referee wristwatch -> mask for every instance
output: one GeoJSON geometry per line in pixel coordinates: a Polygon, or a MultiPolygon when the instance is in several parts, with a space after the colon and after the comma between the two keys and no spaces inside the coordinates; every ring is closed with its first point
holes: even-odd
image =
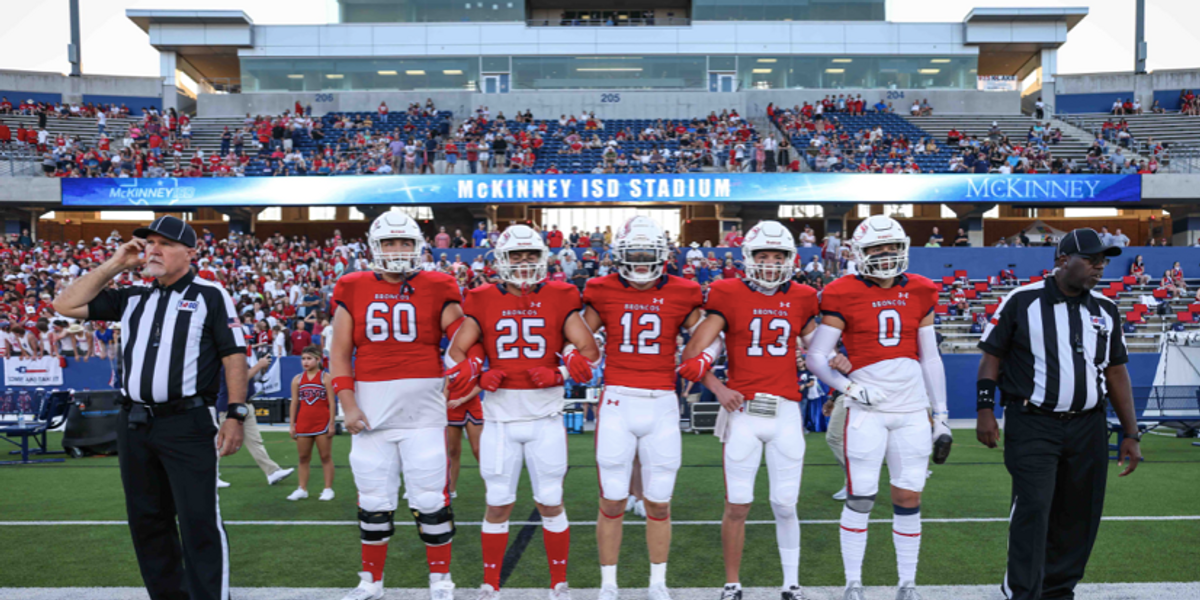
{"type": "Polygon", "coordinates": [[[1138,433],[1132,434],[1125,434],[1125,438],[1134,440],[1140,443],[1143,435],[1141,431],[1136,432],[1138,433]]]}
{"type": "Polygon", "coordinates": [[[233,403],[229,405],[227,417],[232,418],[243,424],[250,413],[249,407],[244,403],[233,403]]]}

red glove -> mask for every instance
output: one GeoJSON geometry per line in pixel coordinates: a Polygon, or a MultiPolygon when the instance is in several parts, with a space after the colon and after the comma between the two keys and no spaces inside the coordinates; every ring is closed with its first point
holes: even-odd
{"type": "Polygon", "coordinates": [[[480,387],[486,391],[491,392],[495,392],[499,387],[506,375],[505,371],[493,369],[489,369],[480,376],[479,383],[480,387]]]}
{"type": "Polygon", "coordinates": [[[455,366],[445,371],[443,376],[447,378],[449,396],[451,400],[461,398],[469,394],[480,377],[484,360],[482,346],[476,344],[470,349],[466,358],[455,366]]]}
{"type": "Polygon", "coordinates": [[[546,388],[564,385],[564,379],[560,370],[556,368],[546,367],[536,367],[527,370],[534,384],[538,388],[546,388]]]}
{"type": "Polygon", "coordinates": [[[695,382],[701,381],[710,369],[713,363],[713,359],[705,352],[701,352],[700,354],[690,359],[683,361],[678,369],[679,375],[685,379],[695,382]]]}
{"type": "Polygon", "coordinates": [[[583,384],[589,381],[593,378],[593,364],[575,349],[564,356],[564,362],[567,368],[570,378],[577,383],[583,384]]]}

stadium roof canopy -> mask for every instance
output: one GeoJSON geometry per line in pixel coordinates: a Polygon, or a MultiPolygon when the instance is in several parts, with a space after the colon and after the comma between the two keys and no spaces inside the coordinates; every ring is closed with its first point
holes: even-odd
{"type": "MultiPolygon", "coordinates": [[[[1066,42],[1068,32],[1087,16],[1089,11],[1086,7],[1046,8],[987,8],[981,7],[972,9],[963,20],[966,32],[964,44],[980,46],[978,71],[980,75],[1025,75],[1031,62],[1037,65],[1042,50],[1056,49],[1066,42]]],[[[1054,72],[1056,65],[1042,65],[1054,72]]]]}
{"type": "Polygon", "coordinates": [[[241,76],[237,50],[253,47],[253,20],[242,10],[162,10],[128,9],[125,15],[149,35],[149,43],[157,49],[174,51],[180,59],[178,67],[196,80],[236,79],[241,76]]]}

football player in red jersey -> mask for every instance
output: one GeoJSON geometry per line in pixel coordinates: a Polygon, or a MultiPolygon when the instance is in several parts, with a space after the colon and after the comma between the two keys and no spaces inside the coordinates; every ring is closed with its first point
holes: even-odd
{"type": "Polygon", "coordinates": [[[646,537],[650,558],[649,600],[671,600],[666,585],[666,567],[671,541],[670,502],[681,459],[679,405],[675,391],[676,339],[683,328],[692,328],[699,322],[702,293],[698,283],[663,273],[670,253],[663,231],[648,217],[639,216],[629,219],[617,233],[612,249],[618,272],[590,280],[583,294],[585,320],[592,331],[606,330],[604,389],[599,404],[595,442],[601,498],[596,532],[602,576],[599,600],[617,600],[616,568],[622,537],[622,526],[635,456],[640,458],[647,521],[646,537]]]}
{"type": "Polygon", "coordinates": [[[762,221],[747,233],[742,244],[745,279],[724,279],[711,284],[704,305],[706,314],[684,351],[680,375],[692,381],[701,381],[713,391],[722,405],[716,433],[724,441],[723,456],[726,495],[722,534],[726,582],[721,599],[740,600],[742,596],[739,573],[745,537],[745,523],[753,498],[754,482],[765,449],[770,488],[770,503],[776,519],[776,531],[783,573],[782,600],[803,600],[798,581],[800,545],[800,529],[796,511],[805,449],[803,417],[799,406],[803,396],[798,387],[797,337],[807,342],[817,325],[818,301],[815,289],[792,281],[796,248],[791,232],[777,221],[762,221]],[[729,381],[724,385],[708,371],[721,352],[720,333],[724,332],[729,381]]]}
{"type": "Polygon", "coordinates": [[[418,525],[418,535],[426,545],[432,600],[452,600],[454,586],[449,575],[451,543],[455,530],[449,495],[445,443],[447,416],[442,365],[439,353],[442,335],[452,336],[463,322],[460,291],[453,277],[442,273],[420,271],[418,265],[425,240],[418,224],[401,211],[391,211],[376,218],[368,232],[372,270],[344,274],[337,282],[333,295],[335,309],[331,354],[332,388],[343,407],[345,426],[353,436],[349,460],[357,489],[362,550],[361,582],[343,600],[373,600],[383,597],[383,573],[388,541],[394,531],[393,517],[398,505],[398,488],[403,480],[408,505],[418,525]]]}
{"type": "Polygon", "coordinates": [[[920,505],[930,454],[939,465],[947,458],[952,440],[947,420],[945,375],[933,325],[938,293],[930,279],[907,273],[909,240],[898,222],[882,215],[865,219],[854,231],[849,244],[860,275],[842,277],[826,286],[821,296],[822,323],[814,337],[809,364],[814,374],[847,397],[842,439],[845,453],[848,496],[841,517],[840,537],[846,581],[845,600],[863,600],[861,569],[866,546],[868,519],[875,500],[883,461],[888,463],[894,512],[893,533],[899,576],[897,600],[918,600],[915,582],[921,532],[920,505]],[[831,371],[825,358],[841,338],[854,369],[847,377],[831,371]],[[932,405],[932,428],[928,412],[932,405]]]}
{"type": "Polygon", "coordinates": [[[498,600],[501,571],[508,538],[508,527],[523,463],[529,472],[535,502],[542,517],[544,542],[549,563],[551,600],[569,600],[566,572],[569,549],[568,519],[563,506],[563,481],[567,468],[567,446],[562,417],[565,373],[559,366],[560,355],[574,381],[589,381],[592,376],[592,360],[600,358],[590,331],[579,313],[582,307],[578,289],[568,283],[546,281],[549,252],[538,233],[526,225],[512,225],[498,238],[494,252],[501,283],[481,286],[468,292],[463,307],[466,318],[452,341],[447,357],[452,398],[458,398],[474,387],[474,378],[489,395],[483,403],[485,421],[481,439],[480,473],[485,482],[487,507],[482,530],[482,551],[484,578],[479,600],[498,600]],[[489,369],[479,373],[485,355],[489,369]]]}

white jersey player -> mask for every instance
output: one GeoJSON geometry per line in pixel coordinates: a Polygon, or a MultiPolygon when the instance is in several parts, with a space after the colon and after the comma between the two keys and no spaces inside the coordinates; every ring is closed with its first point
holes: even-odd
{"type": "Polygon", "coordinates": [[[873,216],[860,223],[850,238],[851,251],[861,274],[844,276],[824,287],[821,298],[822,323],[815,335],[809,361],[811,371],[833,388],[845,394],[846,410],[842,439],[845,451],[848,498],[842,512],[840,537],[847,586],[845,600],[863,600],[861,569],[867,541],[867,526],[884,460],[888,463],[894,516],[893,533],[899,576],[897,600],[918,600],[915,582],[921,535],[920,503],[930,455],[940,464],[948,455],[952,438],[947,422],[945,374],[933,325],[938,292],[929,279],[907,273],[909,240],[898,222],[889,217],[873,216]],[[830,370],[826,357],[841,337],[854,370],[847,377],[830,370]],[[928,411],[932,405],[932,429],[928,411]]]}

